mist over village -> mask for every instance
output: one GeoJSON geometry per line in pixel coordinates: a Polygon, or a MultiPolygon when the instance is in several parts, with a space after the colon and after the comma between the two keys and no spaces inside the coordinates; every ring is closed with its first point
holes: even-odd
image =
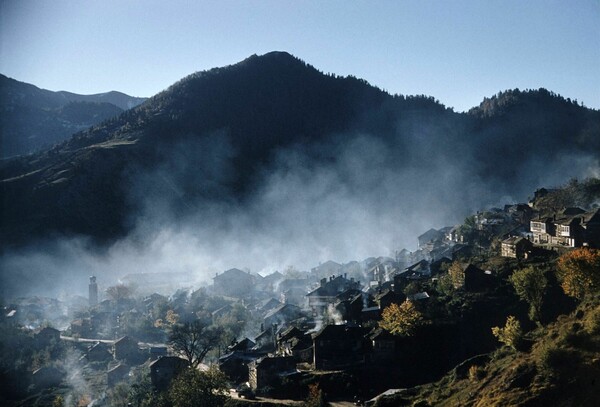
{"type": "Polygon", "coordinates": [[[600,402],[600,99],[588,89],[600,86],[600,5],[581,0],[567,10],[560,4],[460,1],[455,3],[383,2],[376,6],[279,2],[182,4],[90,4],[86,7],[58,0],[54,8],[39,0],[0,3],[0,197],[0,404],[8,406],[159,406],[595,406],[600,402]],[[567,54],[579,64],[564,66],[567,54]],[[569,13],[581,24],[571,25],[569,13]]]}

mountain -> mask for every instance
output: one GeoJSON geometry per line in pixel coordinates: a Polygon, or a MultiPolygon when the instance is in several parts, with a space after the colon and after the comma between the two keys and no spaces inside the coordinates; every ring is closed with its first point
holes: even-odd
{"type": "MultiPolygon", "coordinates": [[[[109,242],[132,231],[147,219],[159,217],[175,222],[190,216],[208,222],[244,212],[263,229],[290,222],[300,209],[314,232],[323,226],[323,235],[338,227],[353,227],[343,220],[354,218],[356,213],[377,212],[376,229],[388,228],[387,222],[406,222],[412,233],[425,225],[452,222],[448,214],[466,215],[470,210],[495,203],[508,196],[521,197],[540,185],[551,185],[581,175],[598,163],[600,147],[599,113],[544,90],[502,93],[465,114],[455,113],[431,97],[391,95],[358,78],[327,75],[286,52],[274,52],[259,56],[254,55],[237,64],[190,75],[140,105],[81,132],[53,148],[2,163],[0,174],[4,203],[1,241],[6,244],[27,243],[30,239],[56,235],[83,235],[109,242]]],[[[357,220],[373,226],[373,219],[361,217],[357,220]]]]}
{"type": "Polygon", "coordinates": [[[146,99],[133,97],[117,92],[111,92],[93,95],[80,95],[64,91],[54,92],[46,90],[0,75],[0,132],[2,136],[2,158],[34,152],[66,139],[73,134],[117,115],[123,111],[141,103],[146,99]]]}

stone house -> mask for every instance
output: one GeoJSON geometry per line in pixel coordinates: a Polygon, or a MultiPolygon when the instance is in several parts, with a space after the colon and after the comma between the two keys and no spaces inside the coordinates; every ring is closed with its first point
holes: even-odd
{"type": "Polygon", "coordinates": [[[543,245],[569,247],[579,247],[583,246],[600,247],[600,208],[590,212],[586,212],[579,208],[564,208],[564,209],[549,216],[541,216],[530,221],[530,229],[533,236],[533,243],[543,245]]]}
{"type": "Polygon", "coordinates": [[[184,359],[173,356],[165,356],[167,357],[162,357],[156,360],[149,365],[150,369],[150,376],[151,382],[154,388],[160,391],[167,389],[174,378],[181,372],[189,367],[188,362],[184,359]]]}
{"type": "Polygon", "coordinates": [[[58,386],[62,381],[65,378],[66,374],[63,370],[53,366],[46,366],[33,371],[32,376],[32,384],[38,389],[42,389],[54,387],[58,386]]]}
{"type": "Polygon", "coordinates": [[[463,266],[464,278],[464,290],[471,292],[476,292],[483,291],[492,287],[495,280],[493,275],[489,271],[485,271],[477,267],[472,264],[467,264],[463,266]]]}
{"type": "Polygon", "coordinates": [[[35,342],[38,347],[43,348],[56,344],[60,341],[60,331],[54,328],[50,327],[45,327],[35,334],[34,338],[35,342]]]}
{"type": "Polygon", "coordinates": [[[312,363],[312,339],[311,335],[295,327],[290,327],[278,335],[277,342],[277,354],[285,356],[291,356],[295,358],[297,362],[308,363],[312,363]]]}
{"type": "Polygon", "coordinates": [[[88,362],[107,362],[113,359],[113,355],[110,351],[110,347],[105,343],[101,342],[97,342],[88,349],[84,356],[88,362]]]}
{"type": "Polygon", "coordinates": [[[360,289],[360,282],[356,281],[352,278],[348,280],[345,275],[341,275],[337,276],[333,275],[328,278],[330,279],[324,278],[320,280],[320,286],[306,295],[308,299],[308,304],[312,311],[314,316],[320,316],[327,309],[328,305],[336,302],[338,295],[348,290],[355,289],[360,289]]]}
{"type": "Polygon", "coordinates": [[[128,377],[130,369],[127,365],[121,363],[107,371],[107,384],[109,388],[111,388],[128,377]]]}
{"type": "Polygon", "coordinates": [[[217,274],[213,279],[213,289],[216,294],[232,297],[237,297],[239,298],[247,296],[252,290],[254,286],[255,278],[249,272],[245,272],[236,268],[232,268],[220,274],[217,274]]]}
{"type": "Polygon", "coordinates": [[[128,336],[124,336],[116,341],[114,344],[114,358],[117,360],[128,360],[137,359],[139,355],[139,347],[137,341],[128,336]]]}
{"type": "Polygon", "coordinates": [[[369,335],[369,339],[371,342],[371,357],[373,361],[380,363],[392,361],[396,351],[396,338],[389,332],[381,328],[375,328],[369,335]]]}
{"type": "Polygon", "coordinates": [[[295,359],[292,357],[280,356],[282,357],[263,357],[252,362],[248,365],[249,373],[249,383],[251,388],[255,390],[276,384],[278,378],[297,372],[295,359]]]}
{"type": "Polygon", "coordinates": [[[521,259],[526,258],[530,253],[533,245],[528,239],[521,237],[510,237],[502,241],[501,246],[501,257],[507,257],[521,259]]]}
{"type": "Polygon", "coordinates": [[[291,322],[297,319],[302,317],[304,315],[301,308],[297,306],[290,304],[282,304],[277,307],[271,310],[267,313],[263,319],[264,326],[270,326],[274,324],[281,326],[287,326],[291,322]]]}
{"type": "Polygon", "coordinates": [[[260,357],[264,356],[264,353],[249,351],[233,351],[220,357],[218,361],[219,370],[225,374],[231,381],[237,384],[240,383],[248,382],[249,378],[249,367],[248,365],[260,357]]]}
{"type": "Polygon", "coordinates": [[[368,342],[365,337],[369,331],[361,327],[352,327],[344,325],[328,325],[320,331],[313,335],[313,365],[316,370],[330,370],[344,368],[351,366],[364,364],[368,351],[368,342]]]}

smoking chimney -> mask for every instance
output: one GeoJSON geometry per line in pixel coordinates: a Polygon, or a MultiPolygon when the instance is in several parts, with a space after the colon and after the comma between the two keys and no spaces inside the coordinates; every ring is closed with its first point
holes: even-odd
{"type": "Polygon", "coordinates": [[[95,276],[90,276],[89,291],[89,306],[92,307],[98,304],[98,289],[95,276]]]}

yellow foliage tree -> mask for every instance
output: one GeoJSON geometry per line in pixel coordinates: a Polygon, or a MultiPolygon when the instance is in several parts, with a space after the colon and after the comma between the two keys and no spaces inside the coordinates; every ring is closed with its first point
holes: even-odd
{"type": "Polygon", "coordinates": [[[452,283],[453,287],[457,289],[463,287],[465,282],[465,274],[462,265],[458,261],[454,261],[448,270],[448,274],[452,283]]]}
{"type": "Polygon", "coordinates": [[[423,317],[411,301],[405,301],[400,305],[393,303],[382,311],[382,319],[379,323],[379,326],[384,329],[395,335],[406,336],[411,336],[415,331],[423,322],[423,317]]]}
{"type": "Polygon", "coordinates": [[[515,349],[518,347],[521,342],[523,334],[520,322],[512,315],[508,317],[504,328],[497,327],[493,327],[492,330],[493,335],[501,342],[515,349]]]}
{"type": "Polygon", "coordinates": [[[558,270],[558,276],[565,294],[581,300],[587,293],[600,289],[600,250],[587,248],[586,247],[573,250],[563,255],[559,258],[557,266],[558,270]]]}

